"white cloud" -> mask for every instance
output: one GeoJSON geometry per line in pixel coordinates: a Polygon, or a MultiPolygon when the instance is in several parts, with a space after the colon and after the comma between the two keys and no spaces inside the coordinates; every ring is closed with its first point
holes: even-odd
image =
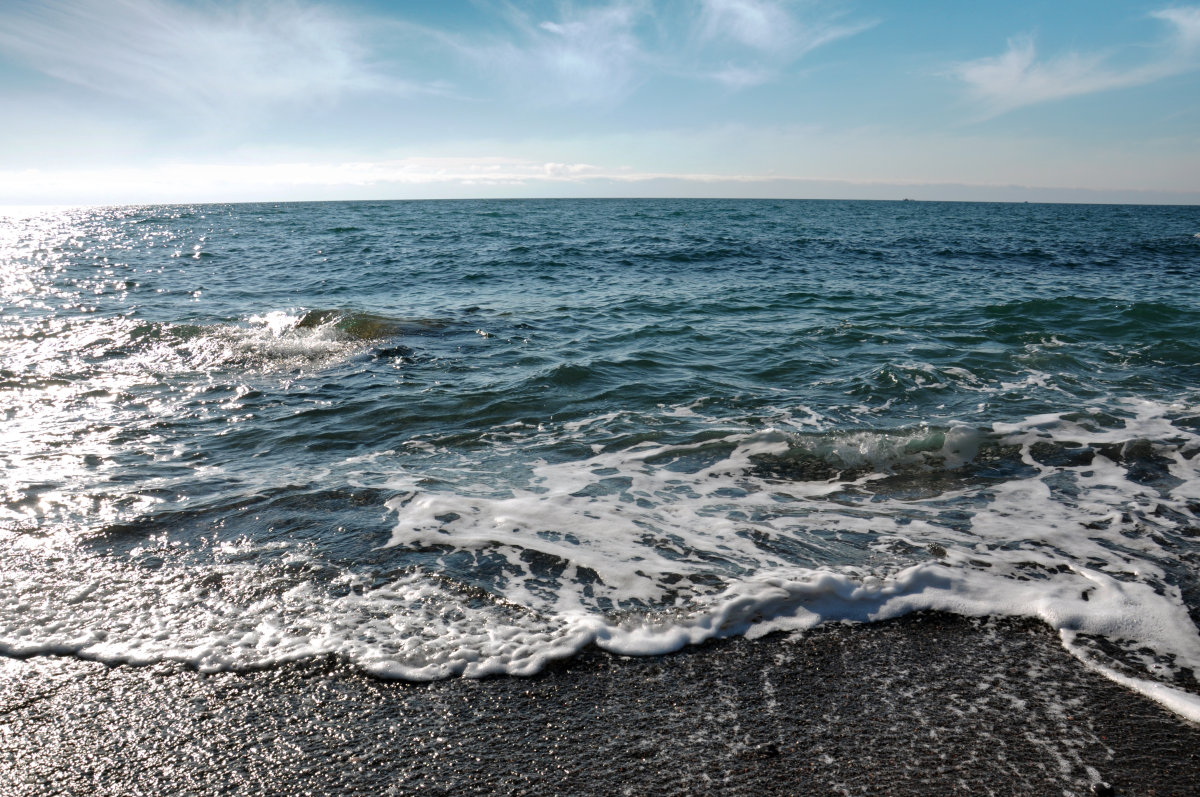
{"type": "Polygon", "coordinates": [[[797,37],[796,24],[780,3],[766,0],[704,0],[701,22],[701,35],[703,39],[710,40],[727,37],[755,49],[775,52],[789,48],[797,37]]]}
{"type": "Polygon", "coordinates": [[[708,74],[713,79],[732,90],[738,90],[760,85],[769,81],[775,76],[775,72],[766,68],[753,66],[749,67],[734,65],[728,65],[724,68],[708,74]]]}
{"type": "Polygon", "coordinates": [[[1155,12],[1151,16],[1171,24],[1173,37],[1155,49],[1155,57],[1125,68],[1111,65],[1111,58],[1104,54],[1083,54],[1071,53],[1046,61],[1039,61],[1032,36],[1012,37],[1004,54],[955,65],[950,73],[966,84],[971,95],[982,104],[988,118],[1025,106],[1076,96],[1141,85],[1196,69],[1199,65],[1196,52],[1200,49],[1200,8],[1177,8],[1155,12]]]}
{"type": "Polygon", "coordinates": [[[506,28],[483,37],[434,34],[492,77],[502,79],[521,96],[547,104],[613,104],[626,98],[644,81],[660,75],[712,80],[734,90],[769,82],[791,63],[820,46],[853,35],[873,26],[874,22],[842,23],[838,15],[813,2],[804,4],[805,13],[798,13],[795,0],[691,0],[675,5],[657,5],[639,0],[615,0],[605,5],[567,2],[560,3],[556,19],[544,19],[510,5],[503,6],[500,16],[506,28]]]}
{"type": "Polygon", "coordinates": [[[605,104],[623,99],[637,83],[639,62],[645,58],[642,46],[634,30],[640,14],[639,8],[631,3],[619,2],[604,6],[578,9],[570,5],[563,6],[561,19],[539,21],[510,7],[508,17],[516,37],[492,37],[483,41],[445,38],[489,74],[507,81],[519,94],[544,103],[605,104]]]}
{"type": "Polygon", "coordinates": [[[263,103],[327,100],[349,90],[398,88],[370,71],[354,24],[329,10],[288,0],[268,0],[219,6],[189,6],[175,0],[41,0],[37,2],[7,2],[0,11],[0,47],[48,75],[99,92],[119,96],[151,106],[170,105],[172,111],[246,112],[263,103]]]}
{"type": "Polygon", "coordinates": [[[961,65],[957,75],[969,85],[976,96],[991,103],[995,110],[1000,111],[1060,98],[1142,83],[1145,79],[1135,71],[1115,71],[1104,68],[1102,57],[1070,54],[1046,63],[1037,62],[1034,42],[1028,35],[1009,39],[1007,52],[999,56],[981,59],[961,65]]]}
{"type": "Polygon", "coordinates": [[[709,42],[727,39],[761,52],[789,59],[798,58],[822,45],[856,34],[874,26],[874,21],[862,21],[846,24],[839,22],[838,14],[817,12],[815,6],[808,6],[812,10],[800,20],[789,11],[793,4],[780,0],[704,0],[700,23],[702,40],[709,42]]]}
{"type": "Polygon", "coordinates": [[[1200,7],[1182,7],[1160,10],[1151,14],[1151,16],[1166,21],[1175,26],[1175,33],[1184,48],[1193,48],[1200,45],[1200,7]]]}
{"type": "Polygon", "coordinates": [[[711,60],[714,56],[727,58],[726,66],[716,70],[701,69],[696,72],[735,90],[761,84],[774,78],[789,64],[822,46],[857,34],[876,25],[874,21],[841,22],[838,13],[825,11],[815,4],[806,4],[807,13],[798,15],[792,11],[796,4],[781,0],[704,0],[698,23],[698,61],[711,60]]]}

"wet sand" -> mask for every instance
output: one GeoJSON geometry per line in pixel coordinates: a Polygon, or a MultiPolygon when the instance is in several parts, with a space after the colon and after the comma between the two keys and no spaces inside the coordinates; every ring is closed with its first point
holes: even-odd
{"type": "Polygon", "coordinates": [[[721,794],[746,795],[841,794],[1060,794],[1200,795],[1200,728],[1082,667],[1043,625],[1021,621],[979,621],[924,613],[871,626],[832,626],[797,637],[722,640],[662,657],[628,659],[592,650],[530,678],[458,679],[426,684],[379,681],[330,660],[296,663],[265,671],[203,675],[178,666],[116,667],[64,658],[0,659],[0,794],[721,794]]]}

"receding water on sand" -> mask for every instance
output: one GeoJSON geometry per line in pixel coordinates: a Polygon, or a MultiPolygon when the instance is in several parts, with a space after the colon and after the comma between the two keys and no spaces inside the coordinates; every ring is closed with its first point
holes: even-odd
{"type": "Polygon", "coordinates": [[[592,649],[529,678],[455,679],[419,684],[369,679],[331,657],[249,672],[203,675],[170,665],[115,669],[75,659],[37,659],[0,666],[8,733],[0,741],[12,774],[4,794],[162,792],[213,793],[229,789],[263,794],[328,793],[417,794],[934,794],[1090,794],[1191,795],[1200,772],[1200,729],[1080,666],[1045,627],[1033,621],[973,621],[946,615],[917,614],[868,626],[828,625],[798,637],[722,640],[661,657],[618,657],[592,649]]]}

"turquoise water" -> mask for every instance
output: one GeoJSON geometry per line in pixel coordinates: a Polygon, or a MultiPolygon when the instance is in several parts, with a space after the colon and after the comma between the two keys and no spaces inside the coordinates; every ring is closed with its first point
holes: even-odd
{"type": "Polygon", "coordinates": [[[331,653],[381,675],[412,678],[532,671],[591,642],[627,653],[654,653],[715,635],[805,628],[834,619],[870,620],[923,608],[1043,617],[1081,659],[1187,713],[1195,711],[1200,652],[1200,208],[899,202],[555,200],[166,206],[12,211],[0,222],[0,456],[6,476],[0,503],[0,650],[15,655],[57,652],[115,661],[183,660],[205,669],[233,669],[331,653]]]}

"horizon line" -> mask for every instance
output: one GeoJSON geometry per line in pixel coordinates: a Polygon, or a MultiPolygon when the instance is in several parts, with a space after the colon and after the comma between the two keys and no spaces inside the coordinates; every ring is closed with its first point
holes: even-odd
{"type": "MultiPolygon", "coordinates": [[[[26,209],[125,208],[163,206],[299,204],[376,203],[407,202],[511,202],[534,201],[700,201],[749,202],[850,202],[955,204],[1010,204],[1155,207],[1200,207],[1200,200],[1172,202],[1166,201],[1092,201],[1061,199],[948,199],[913,197],[892,198],[876,197],[785,196],[697,196],[675,195],[582,196],[560,195],[526,196],[505,196],[409,197],[392,197],[252,199],[89,202],[14,202],[0,203],[0,216],[6,211],[26,209]]],[[[1079,192],[1099,192],[1099,189],[1031,189],[1079,192]]],[[[1160,193],[1152,190],[1124,189],[1131,193],[1160,193]]]]}

